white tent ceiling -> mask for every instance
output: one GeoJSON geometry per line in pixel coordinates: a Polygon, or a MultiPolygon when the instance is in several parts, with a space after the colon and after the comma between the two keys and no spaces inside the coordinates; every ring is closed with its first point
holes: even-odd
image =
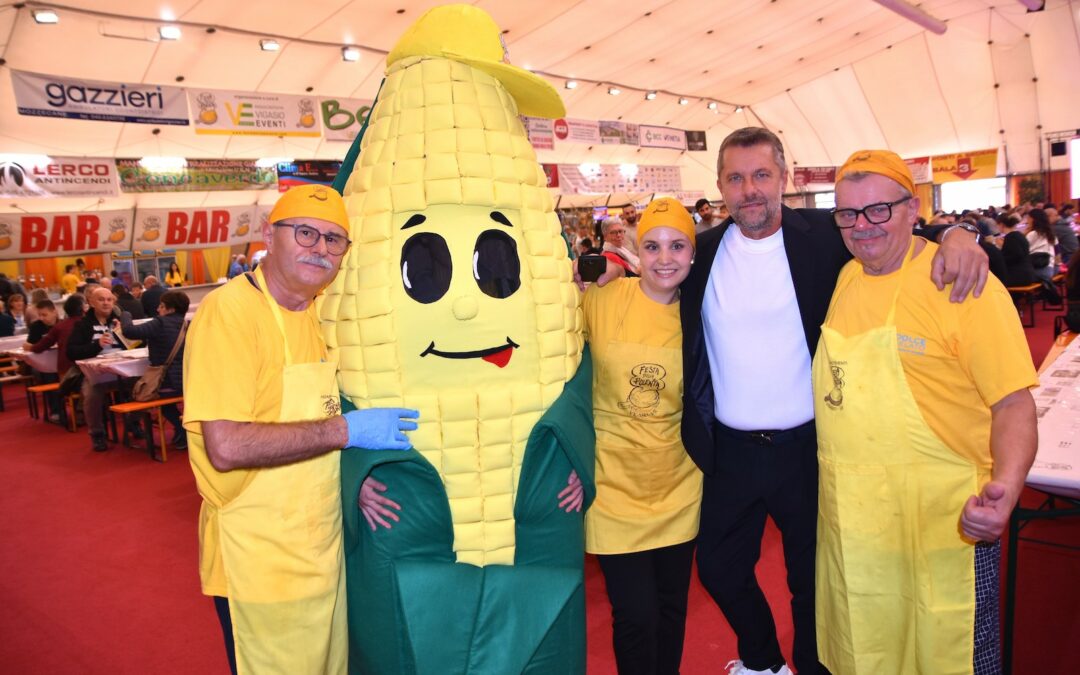
{"type": "MultiPolygon", "coordinates": [[[[1029,172],[1047,168],[1045,133],[1080,128],[1080,0],[1046,0],[1044,11],[1031,13],[1017,0],[925,0],[920,7],[949,25],[945,35],[935,35],[868,0],[478,0],[503,29],[512,62],[545,75],[561,91],[571,118],[606,119],[707,130],[709,152],[684,152],[613,145],[565,145],[539,153],[541,161],[681,165],[684,188],[715,196],[715,149],[730,130],[754,123],[781,133],[791,165],[836,166],[855,148],[888,147],[907,157],[999,148],[999,173],[1029,172]],[[576,90],[562,88],[569,76],[582,81],[576,90]],[[607,94],[609,83],[623,87],[620,97],[607,94]],[[661,90],[656,100],[645,101],[644,90],[661,90]],[[705,108],[708,101],[720,101],[716,111],[705,108]]],[[[383,73],[383,57],[408,25],[435,2],[408,0],[234,0],[69,0],[64,4],[0,4],[0,68],[102,80],[185,86],[365,98],[374,98],[383,73]],[[180,23],[184,36],[177,42],[158,40],[157,28],[165,19],[180,23]],[[54,7],[61,17],[58,25],[37,25],[30,9],[54,7]],[[350,44],[365,48],[360,63],[343,63],[339,47],[350,44]],[[275,53],[259,50],[259,37],[278,37],[283,49],[275,53]]],[[[196,136],[190,127],[165,127],[155,136],[151,125],[47,119],[17,115],[9,74],[0,74],[0,153],[133,157],[171,155],[205,158],[342,158],[347,144],[314,139],[196,136]]],[[[159,205],[158,200],[177,201],[177,195],[122,196],[115,205],[159,205]]],[[[219,204],[223,196],[200,195],[197,199],[219,204]]]]}

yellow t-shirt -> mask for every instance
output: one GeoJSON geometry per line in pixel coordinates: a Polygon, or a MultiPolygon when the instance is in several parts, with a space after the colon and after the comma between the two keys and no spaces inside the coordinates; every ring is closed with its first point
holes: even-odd
{"type": "MultiPolygon", "coordinates": [[[[257,470],[217,471],[208,460],[200,422],[215,420],[246,422],[277,422],[280,416],[284,346],[278,326],[262,292],[252,284],[247,275],[241,275],[209,294],[201,303],[187,334],[184,358],[184,427],[188,431],[189,459],[204,503],[200,517],[200,570],[203,592],[208,595],[227,596],[227,590],[218,542],[217,509],[234,499],[251,481],[257,470]]],[[[281,310],[294,363],[317,362],[325,356],[313,308],[302,311],[281,310]]]]}
{"type": "Polygon", "coordinates": [[[76,275],[71,273],[67,273],[62,276],[60,280],[60,284],[65,294],[68,295],[76,292],[78,286],[81,282],[80,278],[76,275]]]}
{"type": "MultiPolygon", "coordinates": [[[[1002,284],[991,275],[980,298],[969,297],[962,303],[949,302],[949,289],[938,291],[930,279],[931,262],[938,246],[930,242],[909,264],[896,307],[897,347],[908,384],[928,427],[953,451],[976,464],[984,475],[993,467],[990,450],[991,406],[1009,394],[1038,384],[1030,351],[1013,302],[1002,284]]],[[[857,259],[844,266],[837,287],[846,287],[843,296],[845,310],[834,315],[826,324],[847,337],[885,324],[901,272],[881,276],[866,275],[857,259]]]]}

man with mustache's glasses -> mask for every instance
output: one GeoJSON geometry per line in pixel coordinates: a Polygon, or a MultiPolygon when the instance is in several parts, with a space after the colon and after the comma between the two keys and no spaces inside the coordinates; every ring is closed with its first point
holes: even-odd
{"type": "MultiPolygon", "coordinates": [[[[705,474],[697,557],[700,580],[717,603],[737,636],[739,656],[727,665],[731,674],[791,673],[781,651],[772,614],[755,576],[767,515],[772,517],[782,536],[794,627],[793,666],[802,675],[826,672],[818,663],[815,634],[814,575],[818,472],[810,362],[839,272],[851,256],[826,209],[790,209],[781,203],[788,176],[783,147],[778,137],[764,128],[736,130],[723,141],[718,156],[718,187],[732,217],[699,237],[695,263],[681,289],[685,388],[682,433],[685,447],[705,474]]],[[[951,298],[960,302],[973,289],[979,294],[987,276],[986,257],[971,234],[954,231],[945,235],[942,248],[935,258],[932,277],[939,289],[954,281],[951,298]]]]}

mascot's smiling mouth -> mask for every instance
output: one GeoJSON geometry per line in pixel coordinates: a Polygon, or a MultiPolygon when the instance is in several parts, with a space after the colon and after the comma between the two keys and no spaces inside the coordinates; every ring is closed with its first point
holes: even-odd
{"type": "Polygon", "coordinates": [[[444,358],[453,359],[463,359],[480,358],[501,368],[507,365],[512,355],[514,349],[520,347],[507,336],[505,345],[480,350],[460,352],[448,352],[435,349],[434,340],[419,356],[424,357],[430,354],[444,358]]]}

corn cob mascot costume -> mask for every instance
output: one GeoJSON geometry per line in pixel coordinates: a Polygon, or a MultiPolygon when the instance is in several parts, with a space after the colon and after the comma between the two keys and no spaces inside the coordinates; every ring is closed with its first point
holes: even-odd
{"type": "Polygon", "coordinates": [[[386,75],[367,125],[348,154],[336,185],[346,198],[354,244],[337,278],[322,299],[321,312],[327,343],[340,359],[339,382],[346,407],[405,405],[421,410],[420,429],[410,434],[414,450],[341,454],[351,673],[446,674],[584,673],[583,513],[560,510],[557,497],[574,470],[584,483],[586,507],[594,495],[590,361],[583,349],[579,296],[545,179],[518,115],[563,116],[564,107],[556,91],[538,76],[507,64],[497,25],[487,13],[465,4],[433,8],[410,27],[388,56],[386,75]],[[369,475],[387,486],[384,495],[401,505],[400,522],[373,532],[358,509],[358,493],[369,475]]]}

